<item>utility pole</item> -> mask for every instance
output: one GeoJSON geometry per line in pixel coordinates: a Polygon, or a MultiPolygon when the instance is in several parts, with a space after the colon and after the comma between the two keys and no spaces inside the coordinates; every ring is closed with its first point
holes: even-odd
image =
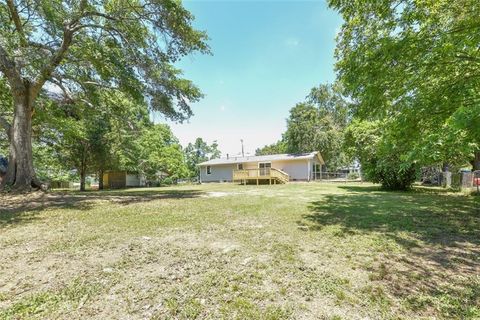
{"type": "Polygon", "coordinates": [[[240,139],[241,143],[242,153],[242,157],[244,157],[244,150],[243,139],[240,139]]]}

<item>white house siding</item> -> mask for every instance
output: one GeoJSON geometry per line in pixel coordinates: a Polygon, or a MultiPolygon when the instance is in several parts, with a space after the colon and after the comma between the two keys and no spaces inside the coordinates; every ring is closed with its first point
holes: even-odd
{"type": "Polygon", "coordinates": [[[289,180],[309,180],[309,171],[308,160],[291,160],[289,161],[272,161],[272,167],[286,172],[289,176],[289,180]]]}
{"type": "Polygon", "coordinates": [[[143,187],[147,185],[146,177],[144,175],[140,175],[139,178],[139,186],[142,186],[143,187]]]}
{"type": "Polygon", "coordinates": [[[233,170],[236,169],[236,165],[228,164],[226,165],[212,165],[211,168],[211,174],[207,174],[207,166],[201,166],[200,169],[200,174],[201,182],[209,182],[228,181],[232,181],[233,170]]]}
{"type": "Polygon", "coordinates": [[[243,166],[244,169],[258,169],[258,162],[253,162],[249,163],[244,163],[243,166]]]}
{"type": "Polygon", "coordinates": [[[137,175],[135,174],[128,174],[127,172],[126,177],[126,187],[137,187],[141,186],[140,179],[141,178],[137,175]]]}

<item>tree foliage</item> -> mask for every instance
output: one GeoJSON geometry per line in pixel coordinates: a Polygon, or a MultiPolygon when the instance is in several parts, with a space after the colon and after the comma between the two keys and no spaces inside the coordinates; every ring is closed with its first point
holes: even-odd
{"type": "Polygon", "coordinates": [[[275,154],[282,154],[287,152],[287,145],[285,140],[282,139],[273,144],[267,145],[264,146],[264,147],[256,149],[255,154],[257,156],[275,154]]]}
{"type": "Polygon", "coordinates": [[[364,121],[354,120],[348,127],[345,132],[345,149],[350,158],[357,158],[361,165],[363,178],[376,183],[381,183],[384,189],[399,190],[405,190],[409,189],[416,178],[418,168],[418,164],[410,160],[405,156],[405,148],[402,144],[398,143],[399,139],[395,135],[391,135],[388,122],[382,121],[364,121]]]}
{"type": "Polygon", "coordinates": [[[343,131],[349,121],[348,112],[348,104],[346,100],[343,96],[341,87],[337,84],[333,85],[321,85],[311,90],[306,102],[298,103],[295,107],[290,110],[290,114],[287,120],[287,129],[283,137],[286,144],[286,150],[290,153],[298,153],[316,151],[320,151],[329,169],[334,170],[347,164],[347,160],[342,152],[343,138],[343,131]]]}
{"type": "Polygon", "coordinates": [[[145,129],[137,141],[138,147],[138,153],[137,157],[139,170],[150,180],[157,181],[160,175],[168,175],[171,179],[175,179],[187,176],[187,168],[182,148],[177,139],[173,134],[168,125],[162,124],[156,124],[145,129]]]}
{"type": "Polygon", "coordinates": [[[480,100],[480,22],[480,3],[475,0],[451,1],[447,0],[429,1],[399,0],[365,2],[337,0],[329,0],[330,6],[342,14],[344,22],[337,40],[336,56],[339,81],[344,85],[346,93],[353,98],[355,117],[367,120],[386,120],[390,126],[390,133],[396,132],[396,143],[404,146],[401,157],[408,162],[416,161],[425,165],[449,163],[464,164],[476,154],[479,162],[473,166],[480,169],[480,148],[479,144],[480,120],[478,107],[480,100]]]}
{"type": "Polygon", "coordinates": [[[106,88],[120,90],[138,103],[145,102],[152,109],[160,112],[170,119],[181,121],[193,115],[188,103],[198,100],[203,95],[190,81],[182,78],[182,72],[173,66],[182,57],[195,51],[208,52],[206,33],[192,29],[193,16],[176,0],[136,1],[132,0],[74,1],[47,0],[43,1],[7,0],[0,3],[0,80],[6,82],[11,103],[7,115],[0,114],[0,124],[5,130],[10,142],[9,151],[11,163],[5,182],[20,190],[40,185],[33,168],[31,140],[32,115],[37,115],[36,104],[44,91],[54,87],[64,95],[65,99],[72,100],[80,98],[82,102],[96,106],[94,88],[106,88]]]}
{"type": "Polygon", "coordinates": [[[218,145],[216,141],[209,145],[206,141],[199,137],[195,141],[194,143],[189,143],[185,149],[185,155],[190,177],[194,178],[199,176],[199,169],[197,165],[202,162],[217,158],[220,158],[221,153],[218,149],[218,145]]]}

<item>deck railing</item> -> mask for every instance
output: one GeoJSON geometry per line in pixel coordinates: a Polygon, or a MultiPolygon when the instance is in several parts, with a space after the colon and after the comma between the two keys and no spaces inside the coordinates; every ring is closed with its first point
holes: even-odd
{"type": "Polygon", "coordinates": [[[260,179],[258,180],[267,179],[277,180],[283,183],[289,182],[289,175],[285,172],[281,170],[274,168],[256,168],[252,169],[233,170],[233,181],[240,181],[253,180],[260,179]]]}

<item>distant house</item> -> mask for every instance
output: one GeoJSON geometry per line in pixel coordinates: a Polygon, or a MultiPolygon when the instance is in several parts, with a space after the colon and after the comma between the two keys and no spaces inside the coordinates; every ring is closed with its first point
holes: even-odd
{"type": "Polygon", "coordinates": [[[117,189],[133,187],[144,187],[157,185],[164,179],[169,176],[166,172],[158,172],[156,175],[155,180],[149,180],[142,174],[138,172],[134,171],[105,171],[103,177],[103,183],[105,189],[117,189]]]}
{"type": "Polygon", "coordinates": [[[319,151],[310,153],[292,154],[281,154],[258,156],[232,157],[217,159],[213,159],[199,164],[200,170],[200,182],[218,182],[227,181],[251,182],[258,183],[265,180],[269,183],[284,183],[290,181],[307,181],[321,179],[321,172],[324,161],[319,151]]]}

